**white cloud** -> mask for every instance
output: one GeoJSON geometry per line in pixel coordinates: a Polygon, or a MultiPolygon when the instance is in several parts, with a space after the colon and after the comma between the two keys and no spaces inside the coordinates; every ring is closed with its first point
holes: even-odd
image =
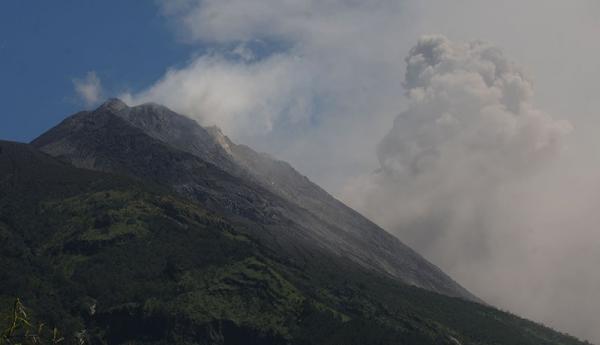
{"type": "Polygon", "coordinates": [[[124,95],[125,100],[132,103],[154,101],[168,105],[182,113],[194,116],[204,125],[218,125],[229,134],[237,137],[245,135],[263,135],[271,131],[278,121],[288,120],[296,124],[302,123],[312,110],[305,108],[311,104],[309,82],[303,79],[302,71],[304,62],[299,58],[285,54],[254,62],[238,62],[230,61],[220,56],[204,56],[195,60],[182,70],[171,70],[156,84],[143,92],[133,95],[124,95]]]}
{"type": "Polygon", "coordinates": [[[398,41],[411,19],[405,18],[399,1],[385,0],[368,3],[344,0],[318,1],[232,1],[192,1],[162,2],[164,12],[185,40],[215,47],[216,53],[199,56],[182,68],[169,70],[162,79],[147,89],[124,95],[132,103],[150,100],[163,103],[206,124],[216,124],[236,140],[290,161],[302,171],[330,188],[340,187],[347,176],[333,175],[329,171],[346,172],[350,175],[367,172],[376,164],[375,147],[401,106],[403,66],[401,60],[404,53],[398,41]],[[255,49],[255,42],[262,42],[260,49],[255,49]],[[396,35],[384,35],[385,32],[396,32],[396,35]]]}
{"type": "Polygon", "coordinates": [[[74,87],[75,91],[80,99],[83,101],[86,106],[92,106],[98,103],[102,99],[103,91],[102,85],[100,80],[94,71],[89,71],[83,79],[76,78],[72,80],[74,87]]]}
{"type": "Polygon", "coordinates": [[[261,38],[301,42],[312,45],[318,42],[328,45],[334,43],[330,38],[337,37],[347,39],[349,35],[356,35],[361,39],[366,31],[371,31],[396,20],[402,13],[403,6],[402,2],[390,0],[365,1],[347,0],[322,0],[288,1],[266,0],[255,1],[233,0],[222,1],[216,0],[192,1],[161,2],[164,13],[174,18],[185,36],[190,40],[221,42],[246,41],[261,38]]]}

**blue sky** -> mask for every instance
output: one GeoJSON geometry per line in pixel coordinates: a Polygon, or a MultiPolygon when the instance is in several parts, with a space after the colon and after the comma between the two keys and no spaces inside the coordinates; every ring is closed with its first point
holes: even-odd
{"type": "Polygon", "coordinates": [[[150,84],[161,77],[168,67],[184,64],[198,48],[182,43],[175,38],[154,2],[150,1],[86,1],[82,0],[62,1],[10,1],[0,1],[0,99],[2,106],[0,117],[0,140],[29,141],[67,116],[85,107],[81,100],[76,96],[73,85],[73,78],[84,78],[88,72],[94,71],[101,80],[107,97],[128,90],[134,91],[150,84]]]}

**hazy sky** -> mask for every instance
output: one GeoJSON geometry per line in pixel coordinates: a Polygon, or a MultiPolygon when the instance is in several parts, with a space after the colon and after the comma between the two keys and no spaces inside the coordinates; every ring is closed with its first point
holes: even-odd
{"type": "Polygon", "coordinates": [[[295,167],[418,250],[476,294],[495,305],[599,343],[600,264],[600,167],[598,154],[600,55],[600,3],[596,0],[370,0],[180,0],[154,2],[6,2],[0,5],[0,91],[3,95],[2,138],[28,140],[77,109],[95,106],[107,96],[118,96],[133,104],[146,101],[161,102],[208,125],[217,124],[233,139],[291,162],[295,167]]]}

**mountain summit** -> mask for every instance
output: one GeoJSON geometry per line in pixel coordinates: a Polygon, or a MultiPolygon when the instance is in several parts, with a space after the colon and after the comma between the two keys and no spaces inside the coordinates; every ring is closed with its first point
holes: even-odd
{"type": "Polygon", "coordinates": [[[178,114],[163,106],[151,103],[130,107],[118,99],[111,99],[93,111],[77,113],[34,140],[32,145],[51,155],[76,166],[100,171],[131,175],[170,187],[180,195],[206,204],[218,212],[225,212],[258,225],[249,227],[248,231],[271,244],[275,250],[287,250],[293,259],[303,261],[306,256],[323,251],[347,258],[361,265],[392,277],[404,283],[447,295],[477,301],[475,297],[432,264],[394,237],[336,199],[286,163],[254,151],[246,146],[235,144],[215,127],[204,128],[188,117],[178,114]]]}

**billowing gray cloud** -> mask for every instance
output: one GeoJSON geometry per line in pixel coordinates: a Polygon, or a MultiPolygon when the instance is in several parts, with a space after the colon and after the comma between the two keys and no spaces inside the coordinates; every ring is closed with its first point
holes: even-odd
{"type": "Polygon", "coordinates": [[[485,228],[490,206],[494,207],[497,191],[513,181],[523,179],[557,155],[561,148],[562,138],[573,129],[567,121],[556,120],[537,108],[532,102],[533,91],[531,82],[517,66],[504,57],[499,49],[484,42],[455,43],[442,36],[426,36],[421,38],[408,54],[405,81],[408,108],[395,119],[393,127],[380,143],[378,150],[380,168],[376,174],[366,176],[359,182],[349,184],[346,194],[347,199],[372,214],[373,218],[394,229],[401,229],[403,238],[450,271],[481,254],[488,254],[489,237],[485,228]],[[352,200],[355,194],[359,200],[352,200]]]}
{"type": "Polygon", "coordinates": [[[454,43],[442,36],[427,36],[420,39],[407,58],[406,91],[409,102],[408,109],[396,118],[393,128],[380,145],[378,154],[383,171],[388,174],[407,176],[412,181],[438,174],[447,174],[460,169],[460,175],[464,175],[465,170],[477,176],[506,175],[518,174],[555,152],[559,147],[562,135],[570,131],[570,124],[564,121],[555,121],[532,104],[533,89],[530,81],[517,67],[505,58],[500,50],[486,43],[476,42],[465,44],[454,43]]]}

